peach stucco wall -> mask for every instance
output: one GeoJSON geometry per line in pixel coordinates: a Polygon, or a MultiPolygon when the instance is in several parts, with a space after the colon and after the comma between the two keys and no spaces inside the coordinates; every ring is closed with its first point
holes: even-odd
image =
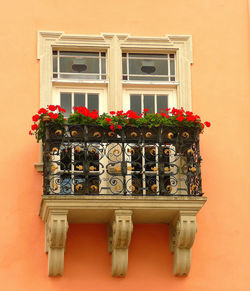
{"type": "Polygon", "coordinates": [[[0,8],[0,99],[1,109],[0,178],[1,208],[0,219],[0,290],[7,291],[25,290],[29,291],[72,290],[200,290],[226,290],[250,290],[249,272],[250,262],[249,240],[249,207],[250,203],[249,182],[249,105],[248,18],[248,7],[247,0],[153,0],[101,0],[67,0],[15,0],[2,2],[0,8]],[[34,170],[34,163],[38,161],[39,145],[27,134],[31,121],[30,117],[39,107],[39,63],[36,59],[37,30],[53,30],[83,34],[98,34],[102,32],[120,32],[135,35],[162,36],[166,34],[191,34],[193,38],[192,90],[193,110],[201,115],[202,119],[212,121],[212,126],[201,138],[203,189],[208,200],[198,217],[198,231],[193,248],[191,272],[187,278],[177,278],[172,275],[173,260],[169,250],[169,233],[166,225],[135,225],[129,253],[129,266],[126,278],[111,278],[111,258],[107,251],[107,234],[105,225],[70,225],[68,236],[64,276],[60,278],[51,278],[47,276],[47,256],[44,252],[44,225],[38,214],[43,177],[34,170]]]}

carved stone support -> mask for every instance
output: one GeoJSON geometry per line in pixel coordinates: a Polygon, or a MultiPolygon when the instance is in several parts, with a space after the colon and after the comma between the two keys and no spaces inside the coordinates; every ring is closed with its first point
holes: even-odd
{"type": "MultiPolygon", "coordinates": [[[[128,250],[130,242],[133,229],[132,216],[132,211],[128,210],[115,210],[114,216],[114,220],[112,224],[112,276],[125,276],[127,271],[128,261],[128,250]]],[[[109,237],[109,243],[110,241],[110,235],[109,237]]]]}
{"type": "Polygon", "coordinates": [[[191,247],[192,247],[197,229],[196,220],[196,212],[191,212],[193,211],[188,212],[180,211],[178,216],[170,223],[170,249],[174,256],[174,275],[188,275],[190,269],[191,261],[191,247]]]}
{"type": "Polygon", "coordinates": [[[45,249],[48,254],[48,275],[53,276],[62,275],[64,266],[64,256],[68,226],[67,216],[68,210],[54,210],[50,212],[46,225],[46,238],[45,249]]]}

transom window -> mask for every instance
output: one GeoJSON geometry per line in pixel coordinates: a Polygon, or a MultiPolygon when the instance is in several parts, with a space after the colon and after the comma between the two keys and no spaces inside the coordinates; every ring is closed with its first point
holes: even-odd
{"type": "Polygon", "coordinates": [[[97,52],[89,52],[67,51],[53,50],[53,79],[79,79],[106,80],[106,52],[101,51],[97,52]]]}
{"type": "Polygon", "coordinates": [[[132,53],[122,53],[123,80],[131,80],[154,81],[176,81],[175,72],[175,54],[171,53],[172,54],[154,54],[132,53]]]}

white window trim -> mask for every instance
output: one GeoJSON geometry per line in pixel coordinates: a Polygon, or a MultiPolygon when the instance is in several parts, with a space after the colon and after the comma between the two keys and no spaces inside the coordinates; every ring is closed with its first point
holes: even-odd
{"type": "MultiPolygon", "coordinates": [[[[37,59],[40,60],[40,108],[52,103],[52,90],[54,82],[62,83],[62,80],[56,81],[52,79],[52,50],[57,48],[61,49],[82,50],[106,50],[107,62],[107,80],[98,82],[99,86],[103,86],[107,88],[107,110],[120,110],[123,106],[123,90],[125,86],[139,86],[148,87],[157,85],[157,87],[164,87],[168,88],[172,86],[176,88],[177,96],[177,107],[183,106],[187,110],[192,110],[191,87],[191,74],[192,54],[192,35],[168,35],[161,37],[150,37],[130,36],[129,34],[113,33],[102,33],[99,35],[90,35],[66,34],[61,31],[38,31],[37,59]],[[127,82],[122,81],[122,51],[154,53],[174,52],[176,55],[176,76],[177,82],[127,82]]],[[[86,86],[97,85],[97,83],[92,81],[71,81],[66,84],[85,84],[86,86]]],[[[35,165],[39,172],[41,169],[41,154],[40,156],[40,162],[35,165]]]]}

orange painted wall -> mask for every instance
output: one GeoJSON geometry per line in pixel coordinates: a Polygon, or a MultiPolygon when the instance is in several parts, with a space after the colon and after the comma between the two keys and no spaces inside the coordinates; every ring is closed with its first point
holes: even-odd
{"type": "Polygon", "coordinates": [[[7,291],[25,290],[29,291],[72,290],[183,290],[222,291],[249,290],[249,261],[250,257],[249,210],[249,113],[248,8],[247,0],[212,0],[208,1],[192,0],[138,0],[134,1],[106,0],[67,1],[63,0],[16,0],[12,1],[2,1],[0,9],[0,102],[1,106],[0,181],[1,204],[0,227],[0,290],[7,291]],[[202,119],[212,121],[212,126],[201,138],[201,151],[203,158],[203,189],[209,200],[198,216],[198,231],[192,253],[192,263],[190,275],[186,278],[177,278],[172,275],[173,260],[169,250],[169,237],[167,225],[135,225],[129,255],[129,266],[126,278],[111,278],[111,258],[107,251],[107,234],[105,225],[70,225],[68,236],[64,276],[60,278],[48,278],[47,273],[47,256],[44,252],[44,224],[38,216],[42,183],[41,175],[36,172],[33,165],[38,159],[39,145],[27,134],[31,121],[31,116],[39,107],[39,63],[36,59],[37,30],[56,30],[68,33],[95,34],[102,32],[118,32],[138,35],[161,36],[167,34],[191,34],[193,38],[192,93],[193,99],[193,110],[201,115],[202,119]]]}

